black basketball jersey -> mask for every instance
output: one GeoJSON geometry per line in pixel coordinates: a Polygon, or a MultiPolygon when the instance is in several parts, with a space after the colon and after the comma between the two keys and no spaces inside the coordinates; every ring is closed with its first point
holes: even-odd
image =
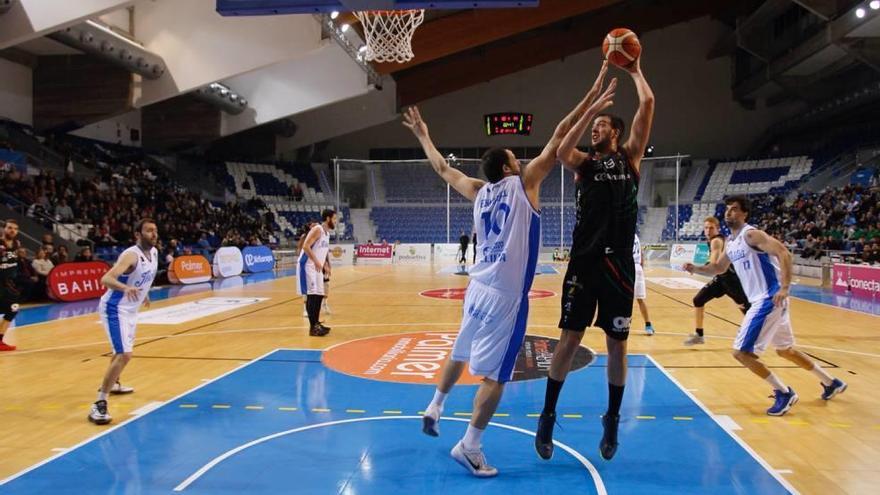
{"type": "MultiPolygon", "coordinates": [[[[739,284],[739,280],[736,274],[732,263],[725,272],[716,276],[723,281],[722,282],[739,284]]],[[[711,252],[711,241],[719,237],[726,246],[726,238],[721,235],[717,235],[709,239],[710,254],[711,252]]],[[[724,245],[722,251],[722,253],[724,249],[724,245]]]]}
{"type": "Polygon", "coordinates": [[[18,275],[18,263],[19,261],[17,251],[19,244],[17,240],[12,242],[11,247],[7,247],[6,242],[0,242],[0,282],[5,286],[10,286],[14,280],[18,275]]]}
{"type": "Polygon", "coordinates": [[[592,256],[613,252],[622,255],[631,256],[636,228],[638,212],[637,198],[639,174],[632,166],[630,160],[621,149],[616,152],[602,157],[592,151],[589,157],[578,166],[575,175],[575,186],[577,211],[576,222],[573,234],[571,257],[592,256]]]}

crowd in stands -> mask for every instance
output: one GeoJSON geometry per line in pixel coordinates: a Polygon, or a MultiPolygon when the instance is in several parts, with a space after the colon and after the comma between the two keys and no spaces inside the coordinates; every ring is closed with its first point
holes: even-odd
{"type": "Polygon", "coordinates": [[[817,193],[802,191],[790,205],[781,195],[770,195],[754,198],[752,222],[786,243],[789,248],[799,251],[803,257],[818,259],[830,252],[840,252],[843,257],[867,263],[880,263],[880,188],[851,185],[845,187],[825,190],[817,193]]]}
{"type": "Polygon", "coordinates": [[[91,179],[78,181],[69,172],[59,179],[48,171],[34,177],[25,176],[16,170],[0,173],[0,191],[30,206],[26,214],[36,220],[51,218],[62,223],[79,223],[93,225],[88,234],[88,241],[96,247],[125,246],[133,242],[132,228],[139,218],[152,217],[158,222],[161,237],[165,239],[178,239],[183,245],[216,248],[222,245],[236,245],[240,246],[268,243],[271,232],[265,220],[250,212],[255,205],[234,203],[218,206],[175,183],[161,171],[133,163],[122,167],[102,169],[91,179]]]}

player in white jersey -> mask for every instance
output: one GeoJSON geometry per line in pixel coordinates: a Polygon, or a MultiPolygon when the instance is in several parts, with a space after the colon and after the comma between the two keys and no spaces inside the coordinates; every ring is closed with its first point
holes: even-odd
{"type": "Polygon", "coordinates": [[[535,272],[540,244],[539,192],[541,183],[556,163],[556,149],[572,124],[584,112],[596,114],[609,105],[612,92],[600,94],[596,88],[557,127],[553,136],[540,155],[523,168],[509,149],[492,148],[482,157],[482,169],[489,182],[473,178],[449,166],[430,139],[426,125],[415,107],[410,108],[405,115],[404,125],[414,133],[436,172],[459,193],[474,202],[474,222],[477,232],[477,261],[470,271],[470,281],[465,297],[461,327],[450,358],[445,364],[435,394],[423,417],[423,432],[432,436],[439,436],[439,423],[445,398],[461,375],[467,361],[471,374],[484,377],[474,399],[472,418],[464,436],[451,451],[452,457],[474,475],[480,477],[496,476],[498,470],[487,463],[481,448],[482,434],[496,410],[505,384],[512,378],[514,366],[525,335],[528,312],[528,295],[535,272]]]}
{"type": "Polygon", "coordinates": [[[808,356],[796,348],[789,315],[788,299],[792,270],[792,257],[784,245],[764,232],[746,223],[751,206],[745,196],[733,196],[726,199],[725,221],[732,232],[719,259],[699,268],[689,263],[684,266],[685,270],[706,275],[716,275],[725,272],[732,263],[751,306],[746,314],[734,343],[734,357],[750,370],[773,386],[775,398],[774,403],[767,411],[768,415],[783,416],[798,400],[798,396],[792,388],[786,385],[759,360],[759,356],[769,344],[774,346],[778,355],[811,372],[820,379],[823,388],[822,399],[827,400],[846,390],[846,383],[830,375],[808,356]]]}
{"type": "Polygon", "coordinates": [[[634,297],[636,300],[642,316],[645,322],[645,333],[650,336],[654,334],[654,329],[651,323],[648,310],[646,303],[646,286],[644,272],[644,262],[640,240],[635,234],[633,248],[633,256],[635,268],[634,291],[634,297]]]}
{"type": "MultiPolygon", "coordinates": [[[[322,302],[325,294],[324,287],[325,266],[327,262],[329,250],[329,232],[335,229],[337,214],[333,209],[325,209],[322,213],[322,223],[314,225],[306,236],[298,261],[298,293],[306,298],[306,305],[310,326],[309,336],[326,336],[331,329],[323,325],[319,322],[322,302]]],[[[325,274],[329,277],[329,265],[325,274]]]]}
{"type": "Polygon", "coordinates": [[[136,244],[122,252],[114,265],[103,277],[101,281],[107,290],[100,300],[98,312],[112,346],[113,353],[110,364],[105,374],[95,402],[88,417],[89,421],[101,425],[110,423],[112,419],[108,412],[108,394],[133,393],[132,388],[122,386],[119,381],[122,371],[131,359],[136,329],[138,308],[142,305],[149,306],[148,294],[157,272],[158,260],[158,252],[155,246],[158,239],[157,225],[153,219],[143,218],[135,226],[136,244]]]}

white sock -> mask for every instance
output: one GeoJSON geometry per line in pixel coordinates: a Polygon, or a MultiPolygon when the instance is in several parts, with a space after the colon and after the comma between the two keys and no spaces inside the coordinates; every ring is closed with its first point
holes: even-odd
{"type": "Polygon", "coordinates": [[[97,396],[97,401],[104,400],[106,401],[108,396],[108,394],[100,390],[99,389],[97,396]]]}
{"type": "Polygon", "coordinates": [[[465,435],[462,440],[463,447],[467,450],[476,450],[480,449],[481,445],[481,437],[484,431],[473,426],[469,424],[465,435]]]}
{"type": "Polygon", "coordinates": [[[444,405],[445,400],[448,394],[440,392],[438,388],[437,390],[436,388],[434,396],[429,406],[435,408],[442,410],[444,405]]]}
{"type": "Polygon", "coordinates": [[[769,376],[765,380],[772,385],[774,389],[787,393],[789,389],[775,374],[771,372],[769,376]]]}
{"type": "Polygon", "coordinates": [[[826,386],[830,386],[833,382],[833,377],[823,370],[819,365],[814,363],[814,368],[810,371],[819,378],[822,383],[826,386]]]}

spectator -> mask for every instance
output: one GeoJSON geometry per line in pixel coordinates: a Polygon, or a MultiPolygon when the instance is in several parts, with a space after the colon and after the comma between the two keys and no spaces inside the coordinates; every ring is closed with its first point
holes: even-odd
{"type": "Polygon", "coordinates": [[[74,261],[79,262],[87,262],[94,261],[94,257],[90,247],[85,247],[78,253],[74,260],[74,261]]]}
{"type": "Polygon", "coordinates": [[[68,248],[63,244],[58,247],[57,252],[52,255],[51,259],[54,265],[57,266],[69,262],[69,257],[68,248]]]}
{"type": "Polygon", "coordinates": [[[64,223],[69,223],[73,221],[74,215],[72,208],[67,204],[66,200],[62,198],[59,200],[58,204],[55,208],[55,216],[57,221],[64,223]]]}
{"type": "Polygon", "coordinates": [[[48,259],[45,249],[37,249],[34,260],[32,262],[32,266],[39,277],[41,277],[44,284],[46,278],[54,267],[52,261],[48,259]]]}

